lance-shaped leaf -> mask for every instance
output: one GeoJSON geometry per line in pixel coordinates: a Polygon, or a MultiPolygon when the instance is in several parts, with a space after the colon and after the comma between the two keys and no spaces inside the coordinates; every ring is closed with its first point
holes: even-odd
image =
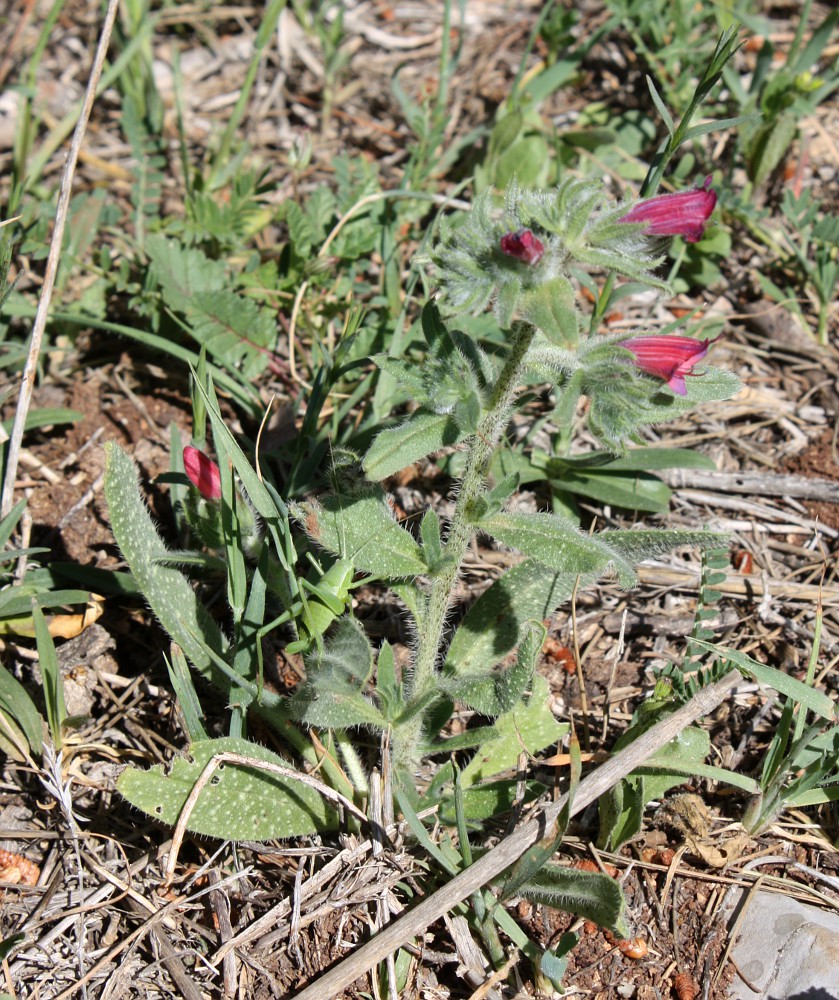
{"type": "Polygon", "coordinates": [[[369,572],[380,578],[412,577],[427,572],[421,549],[411,534],[398,523],[382,490],[375,487],[352,496],[329,495],[320,502],[310,501],[291,506],[292,513],[302,524],[310,538],[323,548],[351,562],[357,569],[369,572]]]}
{"type": "Polygon", "coordinates": [[[570,520],[559,515],[544,513],[500,512],[483,518],[477,523],[480,529],[505,544],[515,548],[555,571],[577,575],[602,574],[611,564],[618,573],[624,585],[631,585],[635,579],[634,568],[622,555],[619,549],[613,549],[601,541],[602,536],[590,536],[580,531],[570,520]]]}
{"type": "Polygon", "coordinates": [[[549,862],[518,888],[518,894],[531,902],[541,904],[588,919],[624,938],[629,935],[625,919],[625,902],[621,886],[608,875],[577,870],[549,862]]]}
{"type": "Polygon", "coordinates": [[[640,530],[615,530],[602,532],[598,537],[613,551],[619,553],[632,565],[684,546],[694,546],[705,549],[727,544],[728,535],[706,531],[638,529],[640,530]]]}
{"type": "MultiPolygon", "coordinates": [[[[188,820],[187,828],[194,833],[227,840],[265,840],[305,835],[336,827],[336,814],[318,790],[299,780],[258,768],[225,763],[215,770],[200,794],[188,820]]],[[[170,826],[175,826],[192,788],[215,754],[229,751],[289,770],[289,762],[263,747],[235,737],[195,742],[189,746],[189,756],[174,758],[169,772],[161,764],[144,771],[130,766],[118,777],[117,788],[127,801],[153,818],[170,826]]]]}
{"type": "Polygon", "coordinates": [[[450,412],[440,413],[418,410],[399,426],[385,429],[378,434],[363,459],[363,468],[368,477],[375,481],[380,481],[419,461],[432,453],[459,443],[475,431],[479,414],[479,404],[476,395],[467,401],[460,403],[450,412]]]}
{"type": "Polygon", "coordinates": [[[219,660],[224,660],[227,650],[227,641],[214,621],[198,599],[186,577],[166,560],[168,550],[159,536],[139,490],[137,471],[132,461],[118,445],[110,441],[106,446],[106,466],[104,488],[112,528],[117,542],[141,591],[163,627],[199,671],[224,689],[229,689],[229,682],[219,672],[219,660]]]}

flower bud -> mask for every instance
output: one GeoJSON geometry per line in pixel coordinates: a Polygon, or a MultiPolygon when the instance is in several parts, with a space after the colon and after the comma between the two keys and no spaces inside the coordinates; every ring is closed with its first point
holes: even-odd
{"type": "Polygon", "coordinates": [[[215,500],[221,498],[221,480],[219,466],[196,448],[190,445],[185,447],[183,451],[183,461],[186,474],[192,484],[206,500],[215,500]]]}
{"type": "Polygon", "coordinates": [[[545,251],[544,244],[528,229],[522,229],[516,232],[507,233],[501,237],[499,245],[501,250],[504,254],[530,266],[536,265],[541,259],[545,251]]]}
{"type": "Polygon", "coordinates": [[[716,204],[717,194],[710,186],[711,179],[709,175],[702,187],[688,191],[662,195],[641,201],[618,221],[629,223],[646,223],[646,235],[657,236],[682,235],[687,242],[698,242],[704,234],[704,227],[716,204]]]}
{"type": "Polygon", "coordinates": [[[667,335],[651,335],[631,338],[619,342],[619,346],[631,351],[634,356],[634,364],[643,372],[664,379],[673,392],[681,396],[687,396],[685,377],[693,374],[693,366],[704,358],[710,346],[717,339],[700,341],[687,337],[667,335]]]}

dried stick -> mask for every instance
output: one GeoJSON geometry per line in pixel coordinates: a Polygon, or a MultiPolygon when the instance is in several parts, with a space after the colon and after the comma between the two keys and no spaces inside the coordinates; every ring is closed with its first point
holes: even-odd
{"type": "Polygon", "coordinates": [[[14,492],[25,421],[29,410],[43,337],[48,317],[55,280],[59,264],[76,166],[95,98],[120,0],[109,0],[79,119],[76,126],[62,177],[53,232],[39,301],[34,320],[27,358],[23,374],[14,423],[10,437],[0,505],[0,518],[5,517],[13,506],[14,492]]]}
{"type": "MultiPolygon", "coordinates": [[[[391,953],[425,930],[442,915],[497,876],[521,857],[527,849],[544,837],[555,823],[567,800],[567,795],[545,807],[539,814],[398,920],[384,928],[366,944],[297,995],[295,1000],[318,1000],[335,996],[391,953]]],[[[700,690],[688,703],[641,735],[622,751],[581,781],[571,804],[572,816],[580,812],[638,767],[698,718],[709,713],[721,703],[740,678],[740,674],[734,669],[718,682],[700,690]]]]}
{"type": "Polygon", "coordinates": [[[656,472],[671,488],[697,488],[723,493],[737,493],[756,496],[796,497],[808,500],[839,503],[839,481],[798,475],[748,471],[732,473],[701,469],[671,469],[656,472]]]}

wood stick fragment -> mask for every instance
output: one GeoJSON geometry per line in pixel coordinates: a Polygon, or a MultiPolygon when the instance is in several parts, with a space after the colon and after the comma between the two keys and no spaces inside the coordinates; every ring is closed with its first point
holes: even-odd
{"type": "Polygon", "coordinates": [[[748,471],[731,473],[700,469],[685,469],[662,470],[656,474],[671,488],[693,488],[710,490],[722,493],[738,493],[756,496],[794,497],[814,501],[839,503],[839,480],[816,478],[799,475],[748,471]]]}

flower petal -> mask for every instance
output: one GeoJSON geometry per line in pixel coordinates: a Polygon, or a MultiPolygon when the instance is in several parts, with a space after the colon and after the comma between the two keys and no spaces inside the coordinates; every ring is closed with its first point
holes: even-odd
{"type": "Polygon", "coordinates": [[[646,223],[646,234],[656,236],[682,235],[687,242],[697,242],[703,237],[705,224],[716,206],[717,194],[710,186],[710,176],[703,187],[689,191],[661,195],[639,202],[620,221],[630,223],[646,223]]]}
{"type": "Polygon", "coordinates": [[[630,351],[634,356],[634,364],[643,372],[663,379],[675,394],[687,396],[685,377],[693,374],[693,367],[705,357],[710,346],[717,338],[698,341],[688,337],[665,335],[651,335],[631,338],[619,342],[620,346],[630,351]]]}
{"type": "Polygon", "coordinates": [[[187,476],[193,485],[205,499],[212,500],[221,498],[221,480],[219,466],[196,448],[190,445],[184,448],[183,453],[184,468],[187,476]]]}

